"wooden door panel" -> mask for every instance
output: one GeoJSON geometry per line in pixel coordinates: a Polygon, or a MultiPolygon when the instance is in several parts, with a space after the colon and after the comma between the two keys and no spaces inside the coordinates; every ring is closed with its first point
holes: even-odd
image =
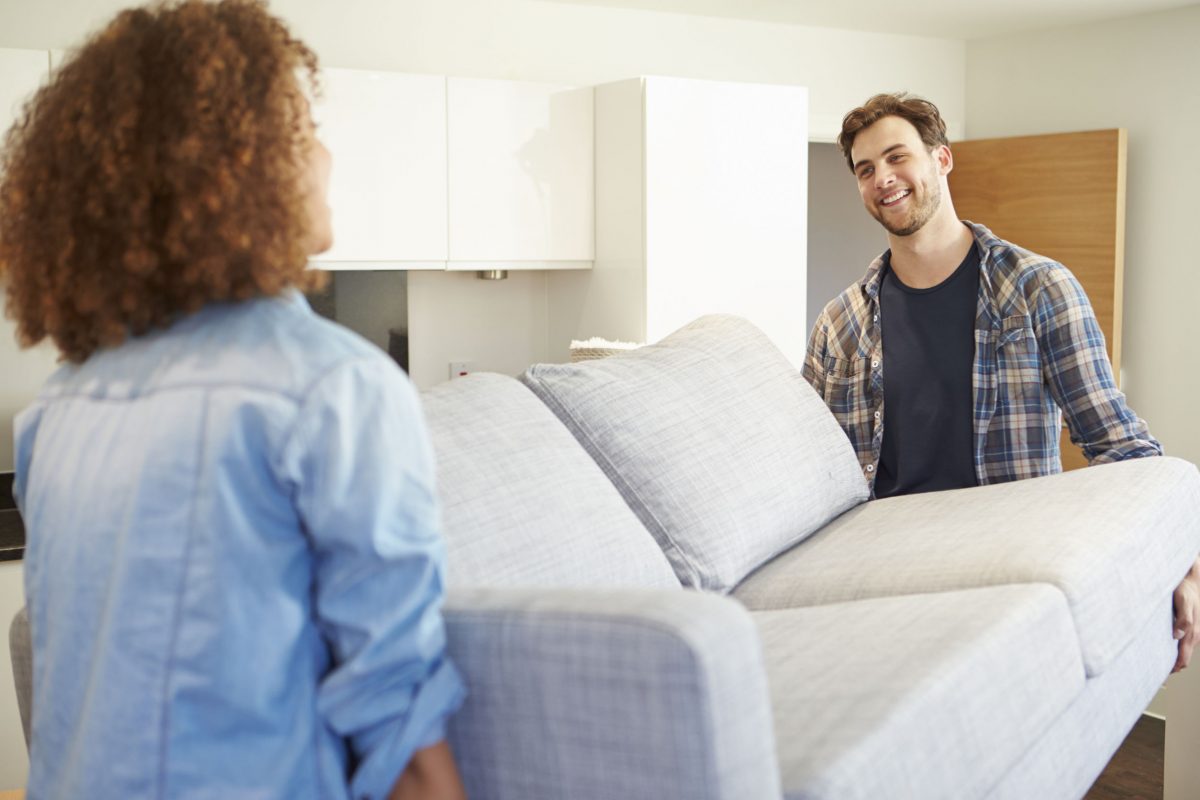
{"type": "MultiPolygon", "coordinates": [[[[953,144],[954,168],[949,178],[954,205],[959,217],[984,224],[1002,238],[1065,264],[1080,281],[1096,312],[1118,382],[1120,376],[1126,165],[1126,131],[1113,130],[965,141],[953,144]]],[[[1064,470],[1087,465],[1080,451],[1071,444],[1064,430],[1062,441],[1064,470]]]]}
{"type": "Polygon", "coordinates": [[[1082,450],[1071,443],[1069,433],[1065,425],[1060,436],[1060,445],[1061,459],[1064,471],[1076,469],[1088,466],[1087,460],[1083,454],[1082,450]]]}

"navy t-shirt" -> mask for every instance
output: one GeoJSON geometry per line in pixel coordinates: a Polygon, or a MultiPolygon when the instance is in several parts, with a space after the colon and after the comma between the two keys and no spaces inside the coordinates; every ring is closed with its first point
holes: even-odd
{"type": "Polygon", "coordinates": [[[931,288],[913,289],[903,284],[890,268],[890,250],[885,256],[884,276],[879,294],[882,329],[884,397],[884,432],[875,488],[876,498],[978,485],[974,465],[972,375],[975,346],[974,336],[979,280],[979,255],[973,245],[959,267],[943,282],[931,288]]]}

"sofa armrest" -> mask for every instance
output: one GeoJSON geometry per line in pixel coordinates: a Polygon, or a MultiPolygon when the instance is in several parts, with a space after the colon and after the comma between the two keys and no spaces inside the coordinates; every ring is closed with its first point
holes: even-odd
{"type": "Polygon", "coordinates": [[[468,699],[449,725],[449,735],[470,797],[476,800],[638,799],[743,800],[781,797],[767,681],[758,633],[748,612],[734,600],[693,591],[476,589],[451,591],[445,609],[449,653],[466,679],[468,699]]]}
{"type": "Polygon", "coordinates": [[[27,611],[23,606],[11,621],[9,632],[9,647],[18,705],[27,748],[30,740],[32,708],[32,650],[27,611]]]}

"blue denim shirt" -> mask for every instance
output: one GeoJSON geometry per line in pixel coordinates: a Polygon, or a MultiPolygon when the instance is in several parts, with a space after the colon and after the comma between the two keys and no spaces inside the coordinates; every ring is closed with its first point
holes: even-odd
{"type": "Polygon", "coordinates": [[[444,570],[432,456],[416,394],[404,374],[377,348],[311,312],[301,295],[291,292],[281,297],[208,307],[170,326],[60,369],[16,422],[17,467],[14,490],[27,528],[25,579],[33,642],[34,690],[33,733],[28,798],[382,798],[416,749],[436,743],[465,692],[447,657],[440,609],[444,570]]]}

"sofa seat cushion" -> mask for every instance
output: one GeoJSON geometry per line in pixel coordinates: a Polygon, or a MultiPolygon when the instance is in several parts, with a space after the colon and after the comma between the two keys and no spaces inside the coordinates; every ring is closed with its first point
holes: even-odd
{"type": "Polygon", "coordinates": [[[725,593],[755,567],[815,531],[834,516],[866,499],[867,489],[849,442],[820,398],[763,333],[742,318],[720,315],[701,318],[654,345],[604,359],[566,365],[535,365],[521,378],[560,418],[594,458],[658,542],[684,585],[725,593]]]}
{"type": "Polygon", "coordinates": [[[422,401],[437,457],[437,475],[448,555],[448,584],[452,587],[610,587],[679,588],[679,583],[660,549],[592,459],[547,408],[513,377],[482,373],[450,381],[423,393],[422,401]]]}
{"type": "Polygon", "coordinates": [[[842,516],[806,542],[764,566],[737,588],[735,595],[751,609],[772,609],[840,602],[854,599],[1017,583],[1046,583],[1057,587],[1065,596],[1077,629],[1083,660],[1089,675],[1100,675],[1182,578],[1200,550],[1200,475],[1191,463],[1174,458],[1148,458],[1098,466],[1028,481],[871,501],[842,516]]]}
{"type": "Polygon", "coordinates": [[[762,638],[773,707],[777,747],[785,797],[810,800],[896,797],[929,798],[982,798],[1081,692],[1086,682],[1069,613],[1061,593],[1047,585],[1023,585],[876,599],[809,608],[754,613],[762,638]]]}

